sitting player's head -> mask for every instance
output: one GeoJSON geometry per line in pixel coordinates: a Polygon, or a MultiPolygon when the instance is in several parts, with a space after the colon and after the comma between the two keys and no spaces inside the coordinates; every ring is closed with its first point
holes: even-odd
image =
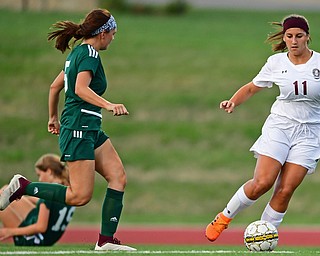
{"type": "Polygon", "coordinates": [[[61,183],[59,184],[68,185],[69,183],[69,179],[68,170],[65,164],[61,161],[59,156],[54,154],[44,154],[36,161],[35,166],[35,171],[37,175],[40,182],[61,183]]]}

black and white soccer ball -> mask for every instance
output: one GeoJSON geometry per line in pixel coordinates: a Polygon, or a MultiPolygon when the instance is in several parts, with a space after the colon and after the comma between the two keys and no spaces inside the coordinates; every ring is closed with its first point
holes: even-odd
{"type": "Polygon", "coordinates": [[[278,243],[278,232],[276,227],[269,222],[261,220],[258,220],[248,225],[244,233],[244,243],[248,250],[253,251],[271,251],[275,249],[278,243]]]}

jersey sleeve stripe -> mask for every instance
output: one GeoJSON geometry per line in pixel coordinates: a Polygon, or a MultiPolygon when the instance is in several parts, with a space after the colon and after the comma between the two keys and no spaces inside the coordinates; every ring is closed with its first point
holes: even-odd
{"type": "Polygon", "coordinates": [[[90,57],[97,58],[98,57],[98,53],[94,48],[94,47],[90,45],[86,45],[88,46],[89,56],[90,57]]]}

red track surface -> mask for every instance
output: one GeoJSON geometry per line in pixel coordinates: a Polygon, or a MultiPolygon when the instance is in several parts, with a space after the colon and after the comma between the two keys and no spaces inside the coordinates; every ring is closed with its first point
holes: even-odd
{"type": "MultiPolygon", "coordinates": [[[[116,235],[116,237],[124,243],[127,244],[157,244],[196,245],[243,245],[243,229],[237,228],[230,228],[224,232],[218,240],[213,243],[209,242],[205,237],[203,228],[187,227],[120,227],[116,235]]],[[[281,228],[279,231],[279,245],[302,246],[320,246],[320,228],[316,229],[312,228],[281,228]]],[[[99,232],[99,227],[69,227],[59,242],[60,243],[96,243],[99,232]]]]}

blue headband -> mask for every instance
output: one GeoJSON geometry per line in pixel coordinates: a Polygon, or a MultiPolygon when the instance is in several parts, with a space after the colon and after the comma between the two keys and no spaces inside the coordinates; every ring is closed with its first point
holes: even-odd
{"type": "Polygon", "coordinates": [[[94,36],[104,31],[104,30],[108,32],[117,28],[117,25],[115,20],[113,16],[111,15],[108,21],[96,30],[94,32],[93,31],[91,35],[94,36]]]}

